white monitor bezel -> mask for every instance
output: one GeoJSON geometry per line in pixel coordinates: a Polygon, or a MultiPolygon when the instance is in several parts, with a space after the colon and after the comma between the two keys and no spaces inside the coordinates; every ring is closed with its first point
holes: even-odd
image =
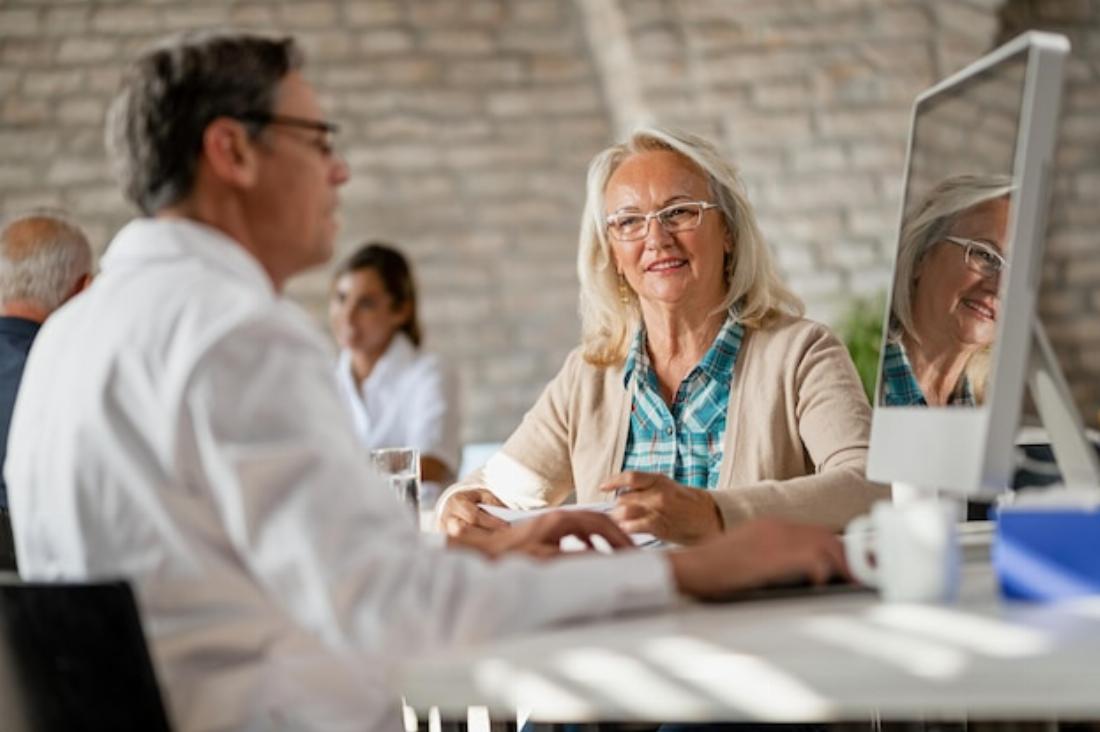
{"type": "MultiPolygon", "coordinates": [[[[1008,229],[1012,252],[1002,283],[1002,298],[988,391],[982,407],[884,407],[879,405],[882,382],[881,363],[878,371],[867,471],[868,478],[880,482],[909,484],[969,496],[999,492],[1011,485],[1013,470],[1013,446],[1019,419],[1039,284],[1050,176],[1059,115],[1064,62],[1071,46],[1062,35],[1032,31],[1021,35],[919,95],[913,105],[905,167],[906,180],[898,217],[899,231],[908,191],[917,116],[924,102],[956,88],[1012,56],[1028,54],[1013,167],[1016,184],[1008,229]]],[[[884,347],[890,306],[884,316],[883,341],[884,347]]]]}

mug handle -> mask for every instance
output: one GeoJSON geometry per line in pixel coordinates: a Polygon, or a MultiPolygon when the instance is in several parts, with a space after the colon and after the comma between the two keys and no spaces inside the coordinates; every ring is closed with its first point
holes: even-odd
{"type": "Polygon", "coordinates": [[[868,557],[871,550],[872,518],[868,513],[855,518],[847,525],[844,538],[846,560],[854,577],[862,583],[869,586],[878,586],[878,571],[870,562],[868,557]]]}

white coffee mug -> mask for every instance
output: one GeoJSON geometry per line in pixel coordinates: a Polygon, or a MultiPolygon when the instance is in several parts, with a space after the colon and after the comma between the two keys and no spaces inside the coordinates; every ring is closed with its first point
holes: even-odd
{"type": "Polygon", "coordinates": [[[852,573],[861,583],[878,588],[884,600],[895,602],[945,602],[953,600],[957,593],[959,583],[960,555],[955,524],[955,506],[929,499],[899,505],[886,501],[876,502],[870,514],[858,517],[849,523],[845,535],[846,557],[852,573]]]}

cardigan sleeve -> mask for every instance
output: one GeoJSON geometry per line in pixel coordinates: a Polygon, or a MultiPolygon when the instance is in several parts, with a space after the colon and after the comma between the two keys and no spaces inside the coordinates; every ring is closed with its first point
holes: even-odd
{"type": "Polygon", "coordinates": [[[571,456],[573,436],[575,432],[577,382],[583,364],[579,349],[568,356],[560,371],[545,388],[534,406],[527,412],[519,426],[502,447],[484,466],[447,490],[441,498],[439,507],[457,491],[486,487],[511,508],[527,510],[562,504],[574,490],[571,456]]]}
{"type": "MultiPolygon", "coordinates": [[[[865,473],[870,430],[871,409],[845,346],[825,327],[814,323],[793,344],[776,340],[752,378],[777,378],[783,381],[781,404],[762,403],[754,386],[742,383],[744,407],[741,416],[745,429],[766,430],[767,434],[751,436],[768,451],[786,452],[786,464],[802,462],[795,471],[807,474],[783,480],[761,479],[713,492],[727,528],[754,516],[771,515],[842,529],[852,518],[867,511],[875,500],[889,497],[889,487],[866,480],[865,473]]],[[[738,449],[734,446],[733,459],[738,459],[738,449]]]]}

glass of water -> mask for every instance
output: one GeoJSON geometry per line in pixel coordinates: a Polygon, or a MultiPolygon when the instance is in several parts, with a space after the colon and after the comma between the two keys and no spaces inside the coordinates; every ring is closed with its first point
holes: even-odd
{"type": "Polygon", "coordinates": [[[398,500],[410,508],[413,516],[419,516],[420,468],[419,451],[414,448],[397,447],[377,449],[370,451],[370,464],[372,469],[391,490],[398,500]]]}

